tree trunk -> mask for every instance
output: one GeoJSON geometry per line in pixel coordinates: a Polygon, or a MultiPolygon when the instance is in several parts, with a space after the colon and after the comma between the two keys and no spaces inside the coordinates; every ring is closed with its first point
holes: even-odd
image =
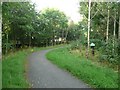
{"type": "Polygon", "coordinates": [[[89,4],[88,11],[88,42],[87,51],[87,55],[86,53],[87,57],[88,59],[89,54],[89,50],[90,38],[90,12],[91,4],[91,0],[89,0],[89,4]]]}
{"type": "MultiPolygon", "coordinates": [[[[0,14],[0,18],[1,18],[1,20],[0,20],[0,60],[2,60],[2,14],[0,14]]],[[[0,9],[0,11],[2,13],[2,9],[0,9]]],[[[1,7],[2,7],[2,2],[1,2],[1,7]]],[[[0,66],[2,66],[1,64],[0,66]]],[[[0,67],[0,68],[2,68],[0,67]]],[[[0,86],[2,86],[0,85],[0,86]]]]}
{"type": "Polygon", "coordinates": [[[109,27],[109,5],[108,7],[108,11],[107,24],[107,28],[106,37],[106,41],[108,44],[108,39],[109,27]]]}
{"type": "Polygon", "coordinates": [[[114,39],[116,35],[116,33],[115,35],[116,29],[116,15],[115,13],[114,25],[114,39]]]}
{"type": "Polygon", "coordinates": [[[67,43],[67,41],[68,29],[66,29],[65,39],[66,41],[67,43]]]}
{"type": "Polygon", "coordinates": [[[46,42],[46,48],[48,45],[48,39],[46,39],[45,44],[46,42]]]}
{"type": "Polygon", "coordinates": [[[116,13],[115,11],[114,23],[114,28],[113,37],[114,35],[113,40],[113,53],[114,51],[115,41],[116,33],[115,35],[116,29],[116,13]]]}
{"type": "Polygon", "coordinates": [[[119,18],[119,27],[118,38],[120,41],[120,15],[119,18]]]}
{"type": "Polygon", "coordinates": [[[53,35],[52,42],[52,46],[54,46],[54,42],[55,38],[54,39],[55,35],[55,31],[53,31],[53,35]]]}
{"type": "Polygon", "coordinates": [[[64,34],[64,30],[62,30],[62,39],[61,44],[63,44],[64,40],[63,42],[64,34]]]}
{"type": "Polygon", "coordinates": [[[6,35],[6,52],[5,52],[7,55],[8,51],[8,32],[6,35]]]}
{"type": "Polygon", "coordinates": [[[31,45],[31,33],[29,31],[29,48],[31,45]]]}

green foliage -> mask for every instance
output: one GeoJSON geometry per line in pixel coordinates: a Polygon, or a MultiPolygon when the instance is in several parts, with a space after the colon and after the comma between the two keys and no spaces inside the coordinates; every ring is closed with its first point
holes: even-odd
{"type": "Polygon", "coordinates": [[[94,43],[95,45],[95,49],[97,49],[97,50],[104,45],[103,44],[104,41],[100,39],[90,39],[90,43],[94,43]]]}
{"type": "Polygon", "coordinates": [[[76,40],[80,38],[81,34],[82,31],[80,29],[78,24],[74,24],[72,21],[69,25],[68,29],[68,33],[67,40],[70,41],[76,40]]]}
{"type": "MultiPolygon", "coordinates": [[[[3,43],[2,42],[3,46],[4,46],[8,49],[7,51],[9,50],[9,46],[8,45],[4,45],[4,44],[5,43],[9,44],[8,43],[12,44],[15,49],[17,47],[15,46],[19,43],[17,42],[21,42],[18,44],[24,44],[22,45],[26,44],[26,40],[28,45],[29,44],[31,43],[30,40],[27,39],[32,36],[29,35],[33,32],[33,30],[32,23],[35,21],[33,21],[35,17],[35,12],[34,5],[33,5],[28,2],[3,2],[2,7],[2,20],[3,24],[2,25],[3,29],[3,33],[2,37],[4,43],[3,43]],[[11,42],[13,43],[10,43],[11,42]]],[[[5,49],[6,48],[3,48],[3,52],[5,49]]]]}
{"type": "MultiPolygon", "coordinates": [[[[96,46],[95,47],[95,51],[96,49],[99,53],[98,56],[100,60],[100,61],[104,62],[108,62],[113,65],[118,65],[118,58],[119,56],[117,52],[118,48],[118,41],[119,33],[118,35],[119,27],[120,27],[119,24],[119,10],[120,12],[119,7],[119,2],[91,2],[91,10],[90,14],[91,18],[90,23],[91,21],[90,30],[91,28],[90,33],[90,43],[94,42],[96,46]],[[109,40],[107,41],[106,39],[107,35],[106,31],[107,33],[107,26],[108,28],[108,36],[109,40]],[[109,20],[109,22],[107,25],[107,21],[109,20]],[[108,14],[108,9],[109,11],[109,15],[108,14]],[[115,34],[114,32],[115,29],[115,34]],[[108,15],[109,17],[108,19],[108,15]]],[[[80,13],[83,14],[83,18],[82,22],[79,22],[79,26],[80,24],[84,30],[85,29],[86,34],[87,33],[87,29],[88,15],[88,3],[86,2],[80,2],[80,13]]],[[[88,43],[87,41],[87,37],[86,37],[85,41],[86,45],[88,43]]]]}
{"type": "MultiPolygon", "coordinates": [[[[50,8],[43,10],[40,15],[39,18],[40,18],[40,22],[39,29],[41,29],[40,36],[43,41],[44,39],[43,43],[44,41],[46,44],[46,40],[48,45],[50,42],[51,44],[51,40],[53,45],[55,43],[55,39],[59,39],[59,37],[60,37],[65,38],[63,37],[62,37],[61,32],[67,30],[64,28],[68,28],[67,27],[68,20],[64,13],[59,11],[60,10],[52,9],[48,9],[50,8]]],[[[63,36],[65,36],[65,32],[64,35],[63,36]]]]}
{"type": "Polygon", "coordinates": [[[80,40],[75,40],[77,41],[71,41],[69,47],[67,47],[71,50],[78,49],[80,49],[80,48],[82,45],[80,40]]]}
{"type": "Polygon", "coordinates": [[[3,21],[2,27],[3,31],[2,34],[2,38],[3,44],[2,42],[3,48],[3,52],[9,51],[11,49],[10,46],[14,47],[15,49],[18,48],[26,46],[48,46],[52,44],[54,44],[55,39],[59,39],[59,37],[64,36],[61,38],[65,38],[65,34],[67,33],[63,33],[61,36],[61,32],[66,32],[67,25],[68,21],[68,19],[64,13],[59,11],[60,10],[53,9],[49,9],[49,8],[44,10],[39,13],[35,11],[35,5],[28,2],[3,2],[2,7],[2,23],[3,21]],[[10,44],[12,45],[7,45],[10,44]]]}
{"type": "Polygon", "coordinates": [[[118,86],[118,73],[115,72],[109,68],[100,66],[101,65],[95,64],[90,60],[86,60],[88,59],[81,57],[83,56],[78,57],[75,53],[74,55],[69,52],[66,48],[60,48],[62,49],[57,49],[52,51],[47,54],[47,58],[53,63],[57,65],[59,67],[64,69],[68,71],[78,78],[81,79],[89,84],[93,87],[100,88],[117,88],[118,86]]]}
{"type": "MultiPolygon", "coordinates": [[[[113,35],[113,31],[114,27],[113,22],[114,24],[114,20],[116,20],[116,36],[118,33],[117,34],[118,30],[118,24],[119,20],[118,22],[119,13],[118,15],[119,9],[119,3],[113,2],[109,3],[105,2],[91,2],[91,30],[93,31],[90,31],[90,38],[95,39],[105,40],[106,36],[107,20],[108,20],[107,16],[108,18],[108,8],[110,12],[109,17],[109,36],[113,35]],[[116,18],[115,16],[116,13],[116,18]]],[[[83,23],[82,24],[85,29],[87,27],[88,11],[88,3],[86,2],[80,2],[80,12],[83,16],[83,18],[82,22],[79,23],[83,23]]]]}
{"type": "Polygon", "coordinates": [[[103,43],[101,47],[99,48],[100,54],[101,52],[100,59],[100,60],[105,61],[107,61],[111,63],[119,65],[118,64],[118,58],[119,56],[117,52],[118,46],[118,40],[116,39],[113,46],[113,42],[113,38],[109,39],[108,43],[104,42],[103,43]]]}

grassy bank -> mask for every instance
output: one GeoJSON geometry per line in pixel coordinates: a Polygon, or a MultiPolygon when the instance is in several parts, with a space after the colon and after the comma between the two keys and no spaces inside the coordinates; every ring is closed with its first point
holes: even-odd
{"type": "Polygon", "coordinates": [[[2,87],[5,88],[22,88],[29,87],[29,85],[26,79],[25,78],[25,71],[26,73],[25,69],[25,65],[27,56],[31,51],[33,49],[27,49],[25,50],[19,51],[15,53],[10,53],[10,54],[5,56],[2,61],[2,87]]]}
{"type": "Polygon", "coordinates": [[[63,45],[58,45],[56,46],[43,47],[39,48],[32,48],[20,50],[16,52],[12,53],[8,53],[10,54],[8,55],[3,56],[2,65],[2,87],[5,88],[26,88],[30,86],[26,79],[26,74],[25,76],[26,72],[26,68],[27,64],[26,66],[27,60],[27,56],[31,53],[37,51],[46,49],[59,47],[63,45]]]}
{"type": "Polygon", "coordinates": [[[79,56],[79,57],[76,55],[71,54],[67,49],[64,49],[60,48],[62,49],[57,49],[50,52],[46,55],[48,59],[54,63],[54,64],[58,65],[58,67],[62,68],[68,71],[74,75],[75,76],[87,83],[93,87],[100,88],[117,88],[118,86],[118,74],[111,69],[110,68],[98,66],[97,64],[93,64],[91,60],[86,60],[88,59],[79,56]]]}
{"type": "Polygon", "coordinates": [[[2,89],[2,61],[0,59],[0,90],[2,89]]]}

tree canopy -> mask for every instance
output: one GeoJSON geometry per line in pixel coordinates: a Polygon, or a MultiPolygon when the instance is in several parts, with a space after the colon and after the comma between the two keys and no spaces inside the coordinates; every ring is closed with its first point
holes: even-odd
{"type": "Polygon", "coordinates": [[[3,30],[2,34],[3,42],[3,51],[7,53],[8,50],[22,47],[27,46],[39,46],[54,45],[56,40],[60,38],[64,38],[66,36],[61,32],[65,32],[67,27],[68,27],[68,19],[64,13],[58,10],[54,9],[50,9],[48,8],[42,11],[38,12],[36,12],[35,7],[35,5],[28,2],[4,2],[2,5],[2,18],[3,24],[2,22],[3,30]]]}

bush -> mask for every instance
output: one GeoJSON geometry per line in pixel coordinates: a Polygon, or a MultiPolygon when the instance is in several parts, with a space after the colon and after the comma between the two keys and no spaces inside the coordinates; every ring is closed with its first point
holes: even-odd
{"type": "Polygon", "coordinates": [[[77,41],[73,41],[70,43],[69,50],[80,49],[82,45],[80,40],[75,40],[77,41]]]}
{"type": "Polygon", "coordinates": [[[12,43],[3,43],[3,45],[2,45],[2,52],[3,54],[6,54],[10,49],[13,49],[13,44],[12,43]],[[6,49],[8,49],[6,50],[6,49]],[[7,52],[6,52],[7,51],[7,52]]]}
{"type": "Polygon", "coordinates": [[[118,46],[118,41],[119,40],[115,39],[114,46],[113,45],[113,38],[111,38],[107,41],[109,42],[107,43],[104,41],[102,41],[102,45],[99,49],[100,53],[99,59],[101,60],[99,61],[108,61],[110,63],[118,64],[118,58],[117,60],[118,56],[117,50],[118,46]]]}
{"type": "Polygon", "coordinates": [[[99,39],[90,39],[90,43],[95,43],[95,49],[97,49],[103,45],[103,41],[99,39]]]}

